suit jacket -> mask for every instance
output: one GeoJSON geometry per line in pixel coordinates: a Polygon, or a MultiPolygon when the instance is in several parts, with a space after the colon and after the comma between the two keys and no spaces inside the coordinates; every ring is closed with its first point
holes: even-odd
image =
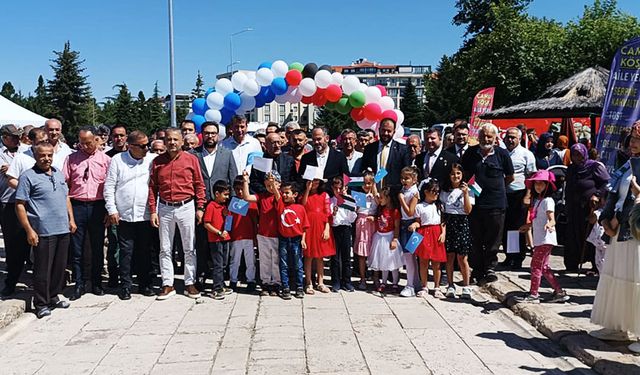
{"type": "MultiPolygon", "coordinates": [[[[329,180],[336,176],[342,177],[345,174],[349,174],[348,164],[345,155],[329,147],[329,152],[323,175],[323,178],[329,180]]],[[[298,173],[298,181],[302,182],[302,177],[306,170],[306,165],[317,166],[317,159],[315,150],[303,155],[300,162],[300,167],[298,173]]]]}
{"type": "Polygon", "coordinates": [[[425,159],[427,158],[428,152],[423,152],[416,157],[416,162],[415,164],[418,170],[418,175],[419,181],[423,180],[429,177],[437,179],[441,186],[447,177],[448,179],[449,172],[452,164],[460,162],[458,157],[446,150],[441,150],[439,155],[430,171],[427,175],[424,169],[425,159]]]}
{"type": "MultiPolygon", "coordinates": [[[[282,152],[273,162],[273,170],[276,170],[280,174],[282,182],[287,182],[296,181],[297,177],[295,163],[295,159],[287,153],[282,152]]],[[[255,193],[261,193],[266,191],[264,181],[266,173],[253,168],[250,175],[250,188],[255,193]]],[[[265,153],[263,157],[266,158],[272,158],[271,156],[265,153]]]]}
{"type": "MultiPolygon", "coordinates": [[[[456,145],[454,144],[445,150],[452,154],[458,157],[459,158],[461,158],[461,156],[457,155],[456,150],[456,145]]],[[[463,151],[462,155],[463,154],[464,155],[468,149],[468,147],[467,146],[467,150],[463,151]]]]}
{"type": "MultiPolygon", "coordinates": [[[[392,140],[390,146],[386,169],[388,173],[384,180],[386,185],[400,185],[400,173],[403,168],[411,165],[411,157],[406,145],[392,140]]],[[[372,169],[375,174],[378,170],[378,151],[380,143],[381,142],[377,141],[366,146],[363,153],[362,160],[361,169],[364,170],[368,168],[372,169]]]]}
{"type": "Polygon", "coordinates": [[[211,175],[209,175],[203,158],[206,153],[203,146],[199,146],[191,151],[198,159],[200,164],[202,174],[205,186],[205,194],[207,202],[211,201],[213,199],[211,193],[213,184],[220,179],[228,182],[231,187],[234,180],[238,174],[236,164],[231,151],[217,144],[216,155],[211,175]]]}

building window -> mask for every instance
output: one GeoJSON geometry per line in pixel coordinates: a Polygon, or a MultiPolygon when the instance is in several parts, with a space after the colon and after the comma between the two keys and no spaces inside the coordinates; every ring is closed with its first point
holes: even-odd
{"type": "Polygon", "coordinates": [[[285,112],[285,106],[284,104],[280,104],[279,107],[279,114],[284,114],[285,112]]]}
{"type": "Polygon", "coordinates": [[[392,88],[394,89],[387,89],[388,96],[392,97],[396,97],[398,94],[398,89],[396,88],[392,88]]]}
{"type": "Polygon", "coordinates": [[[270,114],[265,113],[264,116],[264,121],[267,122],[271,121],[271,119],[270,114]]]}
{"type": "Polygon", "coordinates": [[[265,105],[264,108],[264,113],[266,114],[270,114],[270,107],[269,105],[265,105]]]}

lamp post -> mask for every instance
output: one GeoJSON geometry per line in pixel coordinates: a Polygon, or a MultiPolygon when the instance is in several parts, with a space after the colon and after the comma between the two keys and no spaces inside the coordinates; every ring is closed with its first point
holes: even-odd
{"type": "Polygon", "coordinates": [[[237,60],[236,62],[235,60],[232,64],[228,64],[226,68],[227,73],[228,72],[231,72],[232,74],[233,70],[233,66],[238,64],[241,62],[237,60]]]}
{"type": "Polygon", "coordinates": [[[233,74],[233,65],[239,62],[234,62],[233,57],[233,37],[240,34],[254,30],[255,29],[249,27],[244,29],[237,32],[231,34],[230,37],[230,44],[229,42],[230,49],[230,62],[229,66],[230,68],[230,73],[233,74]]]}
{"type": "Polygon", "coordinates": [[[170,66],[170,95],[171,99],[170,103],[170,107],[171,127],[177,127],[176,114],[176,100],[175,87],[174,64],[174,57],[173,34],[173,0],[168,0],[169,28],[169,44],[170,66]]]}

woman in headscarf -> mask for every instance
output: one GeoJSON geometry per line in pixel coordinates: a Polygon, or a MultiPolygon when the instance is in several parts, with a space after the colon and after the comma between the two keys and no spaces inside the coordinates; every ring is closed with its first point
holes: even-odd
{"type": "Polygon", "coordinates": [[[577,272],[579,264],[589,261],[593,264],[591,269],[595,269],[594,260],[594,250],[592,245],[586,242],[588,225],[588,218],[592,209],[598,205],[600,199],[604,199],[610,177],[603,164],[588,158],[588,150],[584,144],[578,143],[571,146],[570,155],[572,163],[567,169],[565,194],[567,217],[567,227],[564,254],[564,264],[567,272],[577,272]]]}
{"type": "MultiPolygon", "coordinates": [[[[640,189],[629,163],[625,163],[614,174],[611,182],[612,186],[604,209],[600,217],[601,222],[606,234],[611,237],[611,242],[608,246],[601,272],[591,315],[591,321],[605,328],[590,332],[592,336],[606,340],[629,341],[629,332],[640,337],[640,189]]],[[[628,150],[632,157],[640,157],[640,123],[636,123],[630,135],[628,150]]],[[[640,343],[636,342],[629,346],[630,351],[640,353],[640,343]]]]}
{"type": "Polygon", "coordinates": [[[543,170],[555,165],[562,165],[563,161],[561,157],[553,150],[554,145],[553,140],[553,135],[550,133],[543,133],[540,137],[536,146],[535,156],[536,160],[536,166],[538,170],[543,170]]]}
{"type": "Polygon", "coordinates": [[[558,137],[554,151],[558,154],[564,165],[568,166],[570,163],[569,138],[563,134],[558,137]]]}

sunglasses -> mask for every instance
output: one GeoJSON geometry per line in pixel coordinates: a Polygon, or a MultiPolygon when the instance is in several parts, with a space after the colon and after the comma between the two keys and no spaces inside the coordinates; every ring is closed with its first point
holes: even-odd
{"type": "Polygon", "coordinates": [[[141,149],[148,149],[148,148],[150,144],[151,143],[147,143],[143,144],[130,144],[128,145],[137,147],[141,149]]]}

